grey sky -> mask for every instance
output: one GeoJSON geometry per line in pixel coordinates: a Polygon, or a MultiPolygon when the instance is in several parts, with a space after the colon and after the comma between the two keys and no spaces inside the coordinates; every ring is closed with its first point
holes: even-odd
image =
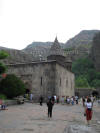
{"type": "Polygon", "coordinates": [[[18,49],[22,49],[26,47],[29,44],[34,41],[45,41],[43,42],[50,41],[54,41],[56,35],[58,36],[58,40],[61,42],[65,42],[77,34],[82,30],[89,30],[96,29],[100,30],[100,19],[99,15],[100,11],[100,0],[0,0],[0,46],[1,46],[18,49]]]}

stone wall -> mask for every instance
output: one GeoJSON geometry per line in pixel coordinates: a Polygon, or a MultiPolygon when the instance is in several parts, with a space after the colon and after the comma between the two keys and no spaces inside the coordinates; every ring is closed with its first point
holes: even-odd
{"type": "Polygon", "coordinates": [[[15,74],[22,79],[27,86],[27,90],[28,89],[33,93],[35,101],[37,98],[38,100],[41,95],[46,98],[49,96],[55,95],[62,96],[70,96],[74,95],[74,74],[68,71],[67,69],[60,65],[55,61],[43,61],[39,62],[27,63],[28,64],[23,63],[19,64],[11,65],[8,66],[8,73],[13,73],[15,74]]]}
{"type": "Polygon", "coordinates": [[[17,104],[17,100],[3,100],[3,103],[7,106],[12,105],[16,105],[17,104]]]}
{"type": "Polygon", "coordinates": [[[22,63],[24,64],[9,65],[8,72],[9,73],[11,74],[12,73],[16,74],[19,78],[20,77],[27,85],[28,89],[30,89],[34,96],[34,98],[36,98],[40,96],[40,95],[44,95],[42,96],[47,97],[49,95],[53,95],[55,92],[55,70],[56,62],[54,61],[50,62],[49,60],[48,62],[28,63],[29,64],[22,63]]]}
{"type": "Polygon", "coordinates": [[[79,96],[80,97],[86,96],[84,97],[89,96],[91,95],[93,90],[92,89],[84,88],[77,88],[79,89],[75,89],[75,94],[79,96]]]}
{"type": "Polygon", "coordinates": [[[57,95],[61,96],[59,97],[66,96],[74,96],[74,74],[61,66],[62,65],[56,64],[56,91],[57,95]]]}

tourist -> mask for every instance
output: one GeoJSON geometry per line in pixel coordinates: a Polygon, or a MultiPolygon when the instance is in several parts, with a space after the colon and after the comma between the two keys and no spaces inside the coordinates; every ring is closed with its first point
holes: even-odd
{"type": "Polygon", "coordinates": [[[32,103],[33,99],[33,94],[31,92],[30,96],[30,100],[32,103]]]}
{"type": "Polygon", "coordinates": [[[57,103],[59,103],[59,96],[57,96],[57,103]]]}
{"type": "Polygon", "coordinates": [[[0,110],[6,110],[6,106],[3,100],[1,98],[0,100],[0,110]]]}
{"type": "Polygon", "coordinates": [[[53,95],[51,98],[51,99],[54,105],[55,102],[55,99],[53,95]]]}
{"type": "Polygon", "coordinates": [[[71,100],[71,104],[74,105],[74,100],[73,95],[70,100],[71,100]]]}
{"type": "Polygon", "coordinates": [[[92,103],[90,98],[88,97],[86,104],[85,102],[86,112],[86,117],[87,123],[89,126],[90,122],[91,118],[92,120],[92,103]]]}
{"type": "Polygon", "coordinates": [[[43,101],[43,97],[41,95],[39,101],[40,99],[40,106],[42,106],[43,101]]]}
{"type": "Polygon", "coordinates": [[[48,117],[52,118],[50,117],[52,117],[52,113],[53,105],[54,105],[51,99],[49,99],[48,103],[47,101],[48,113],[48,117]]]}
{"type": "Polygon", "coordinates": [[[57,96],[55,94],[54,97],[55,103],[57,102],[56,99],[57,101],[57,96]]]}
{"type": "Polygon", "coordinates": [[[70,104],[70,99],[68,95],[67,100],[67,104],[70,104]]]}
{"type": "Polygon", "coordinates": [[[61,103],[64,104],[64,96],[62,96],[61,99],[61,103]]]}
{"type": "Polygon", "coordinates": [[[78,103],[78,96],[75,96],[75,99],[77,105],[78,103]]]}
{"type": "Polygon", "coordinates": [[[83,95],[82,99],[83,107],[85,107],[85,97],[83,95]]]}

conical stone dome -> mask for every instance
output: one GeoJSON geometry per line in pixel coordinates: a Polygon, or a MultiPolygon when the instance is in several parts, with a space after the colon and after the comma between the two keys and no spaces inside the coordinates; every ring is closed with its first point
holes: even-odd
{"type": "Polygon", "coordinates": [[[54,42],[52,46],[51,47],[50,52],[49,50],[49,55],[63,55],[64,57],[64,52],[63,52],[59,43],[57,39],[57,37],[56,37],[54,42]]]}

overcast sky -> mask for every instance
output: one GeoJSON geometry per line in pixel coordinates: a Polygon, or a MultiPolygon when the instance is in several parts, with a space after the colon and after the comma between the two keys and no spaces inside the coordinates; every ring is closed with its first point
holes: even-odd
{"type": "Polygon", "coordinates": [[[65,43],[67,40],[71,38],[77,34],[82,30],[89,30],[96,29],[100,30],[100,0],[0,0],[0,46],[11,48],[19,49],[23,49],[24,48],[29,44],[34,41],[44,41],[42,42],[50,41],[54,41],[56,34],[57,36],[59,41],[65,43]]]}

